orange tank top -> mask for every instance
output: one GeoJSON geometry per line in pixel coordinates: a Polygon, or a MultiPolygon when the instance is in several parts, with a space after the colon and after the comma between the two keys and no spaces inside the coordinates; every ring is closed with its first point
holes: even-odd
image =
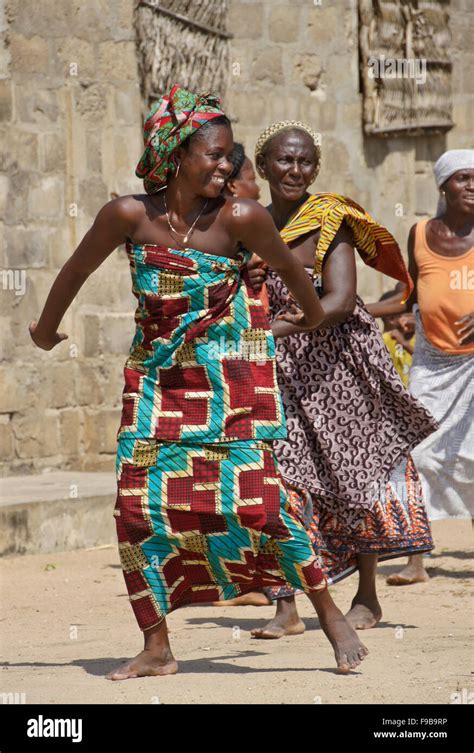
{"type": "Polygon", "coordinates": [[[474,246],[462,255],[455,257],[446,257],[429,249],[426,238],[426,227],[428,219],[418,223],[416,227],[414,255],[418,270],[417,287],[417,298],[426,338],[436,347],[451,354],[465,354],[474,353],[474,343],[460,345],[458,339],[456,321],[474,311],[474,246]]]}

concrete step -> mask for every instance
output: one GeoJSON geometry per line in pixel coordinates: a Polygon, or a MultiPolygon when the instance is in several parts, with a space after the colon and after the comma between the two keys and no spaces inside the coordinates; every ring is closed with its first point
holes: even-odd
{"type": "Polygon", "coordinates": [[[51,472],[37,475],[8,477],[0,481],[0,555],[48,553],[112,544],[116,541],[115,520],[113,516],[116,494],[115,473],[105,472],[71,472],[51,472]]]}

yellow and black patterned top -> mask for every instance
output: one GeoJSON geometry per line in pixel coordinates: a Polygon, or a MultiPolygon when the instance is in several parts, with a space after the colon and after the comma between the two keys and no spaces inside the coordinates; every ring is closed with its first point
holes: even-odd
{"type": "Polygon", "coordinates": [[[390,232],[383,226],[378,223],[359,205],[347,196],[331,193],[322,193],[309,196],[279,234],[287,244],[311,231],[321,230],[315,257],[314,274],[321,274],[325,255],[341,224],[345,221],[352,233],[355,247],[365,263],[379,271],[405,283],[405,297],[408,297],[413,285],[404,261],[398,244],[390,232]]]}

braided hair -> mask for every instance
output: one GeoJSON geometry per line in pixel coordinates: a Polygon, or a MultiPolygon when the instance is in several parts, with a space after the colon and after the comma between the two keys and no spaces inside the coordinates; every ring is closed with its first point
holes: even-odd
{"type": "Polygon", "coordinates": [[[233,167],[232,171],[227,178],[227,181],[235,179],[239,174],[246,158],[244,147],[241,143],[234,142],[232,153],[229,159],[233,167]]]}
{"type": "Polygon", "coordinates": [[[261,178],[265,178],[257,159],[260,155],[265,156],[269,143],[273,137],[282,132],[293,130],[300,130],[308,134],[311,138],[314,144],[316,161],[316,167],[311,180],[314,180],[319,172],[321,160],[320,135],[302,121],[294,121],[286,120],[277,122],[271,125],[260,134],[257,140],[255,148],[255,162],[258,174],[261,178]]]}

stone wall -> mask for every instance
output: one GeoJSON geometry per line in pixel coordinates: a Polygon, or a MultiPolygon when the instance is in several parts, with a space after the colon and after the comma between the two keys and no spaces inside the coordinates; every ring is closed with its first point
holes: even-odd
{"type": "Polygon", "coordinates": [[[15,475],[50,468],[92,470],[111,469],[119,420],[123,362],[133,334],[134,299],[130,291],[130,278],[124,250],[118,248],[86,283],[65,318],[61,328],[70,339],[49,353],[33,348],[27,329],[29,321],[38,316],[55,275],[85,234],[100,207],[110,199],[112,191],[122,195],[141,188],[133,169],[141,152],[141,110],[134,37],[132,0],[13,0],[2,5],[1,25],[7,36],[1,59],[0,86],[0,140],[5,144],[0,169],[3,288],[1,294],[0,434],[2,467],[15,475]]]}
{"type": "MultiPolygon", "coordinates": [[[[0,140],[8,146],[2,151],[0,170],[0,223],[2,242],[0,402],[0,465],[4,472],[16,474],[52,469],[112,470],[122,387],[122,370],[133,332],[134,299],[131,294],[128,266],[123,249],[116,250],[82,289],[62,324],[70,340],[48,353],[33,348],[27,330],[28,321],[38,316],[57,271],[77,246],[97,212],[113,192],[123,194],[142,189],[133,172],[141,150],[141,109],[133,26],[133,0],[0,0],[0,28],[7,41],[0,54],[0,140]]],[[[446,136],[380,139],[363,137],[358,65],[357,0],[294,0],[290,2],[229,0],[229,29],[235,36],[231,43],[229,84],[225,103],[235,120],[235,135],[252,155],[256,137],[263,128],[278,119],[304,119],[322,134],[323,165],[313,190],[342,192],[352,196],[393,231],[404,248],[410,224],[433,211],[437,199],[430,168],[434,159],[446,148],[471,146],[474,108],[473,56],[469,33],[473,26],[474,4],[469,0],[452,0],[454,115],[456,127],[446,136]]],[[[359,291],[369,301],[393,284],[360,264],[359,291]]]]}
{"type": "MultiPolygon", "coordinates": [[[[404,251],[409,229],[416,220],[432,213],[436,205],[437,194],[432,176],[432,162],[447,148],[472,147],[472,130],[474,102],[473,85],[473,54],[470,35],[474,20],[474,3],[470,0],[451,0],[451,14],[455,127],[446,135],[415,137],[365,137],[362,128],[362,98],[359,85],[358,16],[357,0],[303,0],[260,2],[230,1],[229,28],[235,36],[231,44],[231,64],[228,105],[237,120],[234,130],[236,139],[242,141],[251,156],[259,133],[274,121],[286,119],[301,119],[322,135],[322,168],[312,190],[341,192],[355,199],[393,232],[404,251]]],[[[359,262],[359,293],[368,301],[393,287],[391,280],[368,270],[359,262]]],[[[268,201],[268,192],[265,188],[261,200],[268,201]]]]}

